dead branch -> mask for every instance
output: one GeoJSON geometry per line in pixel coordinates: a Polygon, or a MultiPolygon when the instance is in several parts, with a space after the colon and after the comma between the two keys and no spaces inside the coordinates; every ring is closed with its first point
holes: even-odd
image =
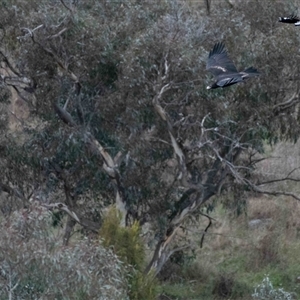
{"type": "Polygon", "coordinates": [[[206,6],[207,14],[210,15],[210,12],[211,0],[205,0],[206,4],[206,6]]]}
{"type": "Polygon", "coordinates": [[[68,31],[68,28],[63,28],[62,30],[55,34],[51,36],[47,37],[47,40],[50,40],[58,37],[63,34],[67,29],[68,31]]]}
{"type": "Polygon", "coordinates": [[[76,224],[76,221],[71,217],[69,215],[65,226],[65,232],[63,238],[63,245],[66,246],[68,245],[69,241],[70,238],[73,230],[76,224]]]}
{"type": "Polygon", "coordinates": [[[74,9],[70,7],[65,4],[64,0],[60,0],[60,1],[66,9],[70,11],[71,13],[72,15],[73,13],[73,11],[74,9]]]}
{"type": "Polygon", "coordinates": [[[291,107],[300,101],[299,98],[298,92],[295,92],[287,101],[277,104],[273,107],[273,111],[277,113],[287,109],[291,107]]]}
{"type": "Polygon", "coordinates": [[[186,245],[172,249],[173,250],[169,251],[167,258],[168,260],[170,256],[177,252],[191,247],[191,244],[187,244],[189,245],[186,245]]]}
{"type": "Polygon", "coordinates": [[[260,182],[257,183],[258,186],[269,184],[276,183],[276,182],[291,181],[296,182],[300,182],[300,179],[294,178],[292,178],[288,176],[285,177],[277,179],[270,180],[266,181],[260,182]]]}
{"type": "Polygon", "coordinates": [[[208,218],[209,220],[209,222],[202,234],[201,240],[200,243],[200,248],[204,247],[203,246],[204,238],[207,233],[207,232],[209,228],[212,224],[212,220],[216,220],[215,219],[206,214],[205,214],[201,212],[200,213],[200,214],[208,218]]]}
{"type": "Polygon", "coordinates": [[[279,191],[272,191],[264,190],[260,188],[255,184],[250,181],[251,180],[244,179],[245,184],[246,184],[254,191],[258,193],[263,194],[277,196],[288,196],[293,198],[299,201],[300,201],[300,197],[299,197],[293,193],[289,192],[279,191]]]}
{"type": "Polygon", "coordinates": [[[55,209],[66,212],[73,220],[87,229],[97,233],[101,225],[100,223],[93,222],[87,219],[82,217],[77,213],[73,210],[69,209],[69,208],[66,204],[59,202],[60,203],[44,204],[40,204],[44,207],[50,210],[55,210],[55,209]]]}
{"type": "Polygon", "coordinates": [[[0,76],[3,83],[10,86],[15,86],[23,88],[23,89],[31,87],[33,85],[32,80],[26,77],[18,76],[19,77],[6,76],[2,75],[0,76]]]}
{"type": "Polygon", "coordinates": [[[76,123],[69,113],[58,105],[59,104],[55,103],[53,105],[55,111],[62,121],[68,125],[72,127],[75,127],[76,125],[76,123]]]}
{"type": "Polygon", "coordinates": [[[23,27],[25,28],[21,28],[21,30],[27,32],[27,34],[24,34],[26,35],[22,37],[18,37],[18,39],[25,38],[29,36],[30,37],[33,39],[34,37],[33,33],[37,30],[45,26],[42,24],[38,26],[31,30],[32,29],[27,28],[23,27]]]}
{"type": "Polygon", "coordinates": [[[300,197],[299,197],[293,193],[289,192],[276,191],[272,191],[274,192],[264,190],[257,188],[252,189],[256,192],[263,194],[277,196],[286,196],[291,197],[299,201],[300,201],[300,197]]]}

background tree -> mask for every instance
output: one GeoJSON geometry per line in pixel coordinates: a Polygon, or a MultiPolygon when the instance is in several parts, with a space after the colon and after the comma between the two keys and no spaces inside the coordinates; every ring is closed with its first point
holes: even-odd
{"type": "Polygon", "coordinates": [[[1,188],[14,199],[1,205],[6,214],[20,207],[26,207],[33,198],[38,199],[43,206],[66,213],[68,217],[64,238],[66,246],[77,222],[89,231],[98,232],[101,225],[101,213],[109,204],[115,204],[122,213],[122,225],[128,225],[137,219],[142,224],[149,221],[152,230],[153,256],[146,270],[158,273],[171,254],[185,246],[172,248],[171,242],[179,228],[191,217],[199,215],[203,209],[210,210],[213,197],[231,191],[237,199],[250,191],[278,194],[285,192],[263,190],[259,179],[252,175],[266,143],[273,143],[281,139],[297,140],[299,134],[298,64],[298,34],[295,29],[277,24],[278,14],[286,12],[282,4],[272,1],[229,4],[210,1],[210,15],[206,15],[205,0],[197,9],[187,1],[128,1],[124,3],[88,0],[80,2],[64,1],[36,1],[14,3],[10,1],[3,2],[1,12],[1,73],[3,109],[7,107],[7,98],[15,96],[2,125],[3,137],[1,142],[2,170],[1,188]],[[211,78],[204,70],[208,53],[216,41],[224,41],[231,57],[237,65],[255,65],[262,74],[261,78],[224,90],[206,91],[205,87],[211,78]],[[11,114],[21,125],[19,131],[9,129],[13,121],[7,122],[11,114]],[[17,100],[26,108],[28,115],[14,113],[17,100]]]}

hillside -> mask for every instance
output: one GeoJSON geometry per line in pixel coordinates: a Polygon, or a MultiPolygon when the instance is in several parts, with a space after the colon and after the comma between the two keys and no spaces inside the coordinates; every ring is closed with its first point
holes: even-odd
{"type": "Polygon", "coordinates": [[[299,85],[300,35],[296,14],[300,1],[283,2],[271,0],[235,1],[133,0],[123,1],[69,0],[41,1],[3,0],[0,5],[0,159],[1,261],[0,299],[156,299],[296,299],[299,294],[298,242],[299,236],[298,206],[299,200],[299,85]]]}

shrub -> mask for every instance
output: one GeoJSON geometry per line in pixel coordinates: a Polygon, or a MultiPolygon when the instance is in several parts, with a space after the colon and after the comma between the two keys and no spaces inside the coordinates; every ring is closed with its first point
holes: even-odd
{"type": "Polygon", "coordinates": [[[268,275],[266,275],[263,280],[261,284],[260,284],[256,286],[254,294],[252,294],[253,299],[266,300],[290,300],[294,299],[293,294],[289,292],[285,292],[283,288],[275,289],[272,284],[268,275]]]}
{"type": "Polygon", "coordinates": [[[145,255],[143,242],[140,236],[140,227],[137,221],[130,227],[123,227],[119,226],[121,218],[116,209],[111,209],[108,213],[104,220],[100,230],[100,235],[103,240],[103,244],[107,247],[111,247],[118,256],[128,265],[131,270],[128,281],[129,281],[129,296],[131,300],[141,300],[139,299],[149,300],[156,299],[156,281],[152,273],[146,274],[143,273],[145,255]]]}
{"type": "Polygon", "coordinates": [[[0,255],[0,299],[117,299],[127,299],[127,274],[122,263],[112,251],[106,249],[99,243],[94,243],[86,239],[82,240],[77,240],[75,245],[62,247],[61,236],[58,231],[53,229],[51,213],[44,208],[32,206],[25,210],[15,211],[10,218],[3,219],[0,225],[0,238],[1,242],[0,255]]]}
{"type": "Polygon", "coordinates": [[[234,283],[234,279],[232,275],[228,274],[220,274],[215,283],[214,289],[213,290],[213,294],[223,298],[227,298],[231,296],[233,289],[234,283]]]}

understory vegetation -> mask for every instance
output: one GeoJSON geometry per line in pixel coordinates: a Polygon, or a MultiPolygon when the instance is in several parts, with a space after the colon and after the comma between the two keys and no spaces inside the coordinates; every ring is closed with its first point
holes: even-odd
{"type": "Polygon", "coordinates": [[[126,299],[130,300],[243,299],[296,299],[300,297],[300,260],[299,170],[300,102],[299,93],[300,29],[292,24],[279,23],[277,18],[296,13],[300,1],[254,0],[250,1],[234,0],[223,1],[211,0],[137,0],[115,1],[85,0],[2,0],[0,6],[0,299],[126,299]],[[207,58],[214,45],[222,42],[239,72],[252,66],[260,72],[259,76],[223,89],[206,90],[214,79],[206,70],[207,58]]]}
{"type": "MultiPolygon", "coordinates": [[[[245,207],[242,213],[237,213],[236,206],[228,206],[228,199],[222,198],[214,211],[210,216],[216,219],[205,237],[205,242],[201,249],[198,243],[192,256],[189,252],[181,255],[180,259],[172,258],[161,274],[164,283],[159,287],[162,294],[172,299],[264,299],[298,299],[300,291],[300,260],[298,252],[300,245],[300,203],[285,196],[276,197],[266,195],[262,196],[254,194],[244,202],[245,207]]],[[[257,171],[263,176],[270,178],[274,177],[277,173],[287,173],[291,164],[294,166],[298,157],[299,142],[295,144],[287,143],[281,143],[272,148],[268,148],[266,155],[276,158],[267,163],[263,162],[258,166],[257,171]]],[[[276,183],[276,185],[281,184],[281,189],[299,194],[300,190],[299,184],[292,182],[276,183]]],[[[190,233],[193,239],[198,239],[199,232],[205,229],[196,224],[190,233]]]]}

